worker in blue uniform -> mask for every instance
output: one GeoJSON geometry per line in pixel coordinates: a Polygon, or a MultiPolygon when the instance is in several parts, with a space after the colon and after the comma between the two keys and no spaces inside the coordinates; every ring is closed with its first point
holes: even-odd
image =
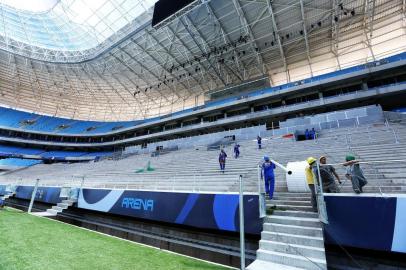
{"type": "Polygon", "coordinates": [[[223,149],[220,152],[219,157],[219,161],[220,169],[222,172],[223,174],[225,169],[225,164],[227,156],[227,155],[223,149]]]}
{"type": "Polygon", "coordinates": [[[264,179],[265,185],[265,191],[268,195],[271,200],[273,197],[275,182],[274,169],[277,167],[270,160],[268,156],[264,156],[264,161],[262,165],[261,174],[261,179],[264,179]]]}
{"type": "Polygon", "coordinates": [[[309,129],[306,129],[305,132],[305,139],[308,140],[309,140],[311,136],[310,137],[310,133],[309,129]]]}
{"type": "Polygon", "coordinates": [[[234,152],[235,158],[238,158],[240,154],[240,149],[239,151],[240,145],[236,143],[234,146],[234,152]]]}
{"type": "Polygon", "coordinates": [[[316,132],[314,126],[310,132],[311,136],[311,139],[315,140],[316,138],[316,132]]]}
{"type": "Polygon", "coordinates": [[[258,134],[257,139],[258,149],[261,149],[262,147],[261,143],[262,145],[262,139],[258,134]]]}

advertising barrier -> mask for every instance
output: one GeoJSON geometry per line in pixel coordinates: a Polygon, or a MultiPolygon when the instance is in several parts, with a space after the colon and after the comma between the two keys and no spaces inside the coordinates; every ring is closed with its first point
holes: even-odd
{"type": "MultiPolygon", "coordinates": [[[[219,230],[235,232],[239,232],[239,219],[238,215],[239,207],[239,194],[212,194],[190,193],[161,192],[145,191],[121,190],[91,189],[82,189],[79,194],[78,207],[86,209],[149,220],[185,225],[199,228],[219,230]]],[[[262,221],[259,217],[258,195],[244,195],[245,232],[252,234],[259,234],[262,230],[262,221]]]]}
{"type": "MultiPolygon", "coordinates": [[[[38,187],[35,198],[35,201],[43,202],[45,203],[56,204],[60,202],[61,202],[60,193],[61,189],[58,187],[38,187]]],[[[32,193],[34,189],[34,186],[19,186],[16,188],[16,192],[15,197],[17,198],[30,200],[31,198],[32,193]]]]}
{"type": "Polygon", "coordinates": [[[325,198],[329,222],[329,224],[324,226],[325,238],[326,243],[337,245],[337,244],[360,248],[380,250],[406,253],[406,195],[393,195],[385,196],[367,195],[357,196],[326,194],[325,198]]]}

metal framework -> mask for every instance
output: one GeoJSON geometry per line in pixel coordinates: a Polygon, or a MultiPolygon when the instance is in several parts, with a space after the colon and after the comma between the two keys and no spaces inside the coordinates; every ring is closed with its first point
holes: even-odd
{"type": "MultiPolygon", "coordinates": [[[[274,74],[284,74],[285,81],[293,81],[300,76],[291,75],[300,63],[306,63],[309,77],[322,72],[315,70],[315,60],[326,54],[335,62],[334,68],[343,68],[341,57],[363,46],[369,49],[372,60],[379,57],[374,51],[375,40],[381,40],[385,34],[378,30],[400,23],[400,35],[405,35],[405,0],[202,0],[189,7],[186,14],[178,14],[157,28],[151,26],[153,0],[105,0],[95,9],[89,7],[89,17],[72,26],[54,17],[65,12],[67,17],[79,1],[86,6],[86,0],[61,0],[51,10],[40,13],[29,13],[0,4],[0,102],[6,105],[48,114],[90,120],[134,120],[161,115],[201,104],[206,92],[225,87],[258,77],[269,76],[272,83],[274,74]],[[138,13],[132,13],[126,9],[132,6],[138,7],[138,13]],[[39,35],[46,32],[46,41],[39,35]]],[[[405,51],[406,46],[401,44],[396,50],[405,51]]]]}

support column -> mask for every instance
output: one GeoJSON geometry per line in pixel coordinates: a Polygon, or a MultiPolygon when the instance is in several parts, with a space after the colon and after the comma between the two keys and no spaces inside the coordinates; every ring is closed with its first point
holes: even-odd
{"type": "Polygon", "coordinates": [[[324,97],[322,92],[318,92],[319,97],[320,101],[320,104],[324,104],[324,97]]]}
{"type": "Polygon", "coordinates": [[[366,82],[363,82],[362,85],[362,90],[367,91],[368,90],[368,86],[366,82]]]}

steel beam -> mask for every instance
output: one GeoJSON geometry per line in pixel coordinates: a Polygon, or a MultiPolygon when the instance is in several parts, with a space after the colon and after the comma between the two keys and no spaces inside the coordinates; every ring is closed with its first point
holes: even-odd
{"type": "Polygon", "coordinates": [[[260,67],[261,72],[264,76],[267,72],[262,55],[259,51],[259,47],[257,43],[254,35],[252,29],[247,20],[246,15],[240,4],[239,0],[233,0],[233,2],[239,17],[242,25],[244,25],[245,31],[247,32],[250,37],[251,41],[250,46],[256,56],[256,59],[258,64],[261,68],[260,67]],[[255,44],[255,48],[254,49],[253,43],[255,44]]]}
{"type": "Polygon", "coordinates": [[[271,16],[273,28],[277,41],[280,53],[280,56],[282,60],[285,73],[286,73],[286,76],[287,82],[290,82],[290,76],[287,67],[287,63],[283,48],[278,30],[278,28],[275,17],[272,5],[272,0],[268,1],[270,2],[267,2],[268,8],[268,10],[271,16]]]}
{"type": "Polygon", "coordinates": [[[300,0],[300,7],[302,19],[303,25],[303,31],[305,39],[306,52],[309,65],[311,76],[312,78],[313,76],[312,64],[310,54],[309,43],[308,39],[306,23],[304,7],[303,0],[300,0]]]}

